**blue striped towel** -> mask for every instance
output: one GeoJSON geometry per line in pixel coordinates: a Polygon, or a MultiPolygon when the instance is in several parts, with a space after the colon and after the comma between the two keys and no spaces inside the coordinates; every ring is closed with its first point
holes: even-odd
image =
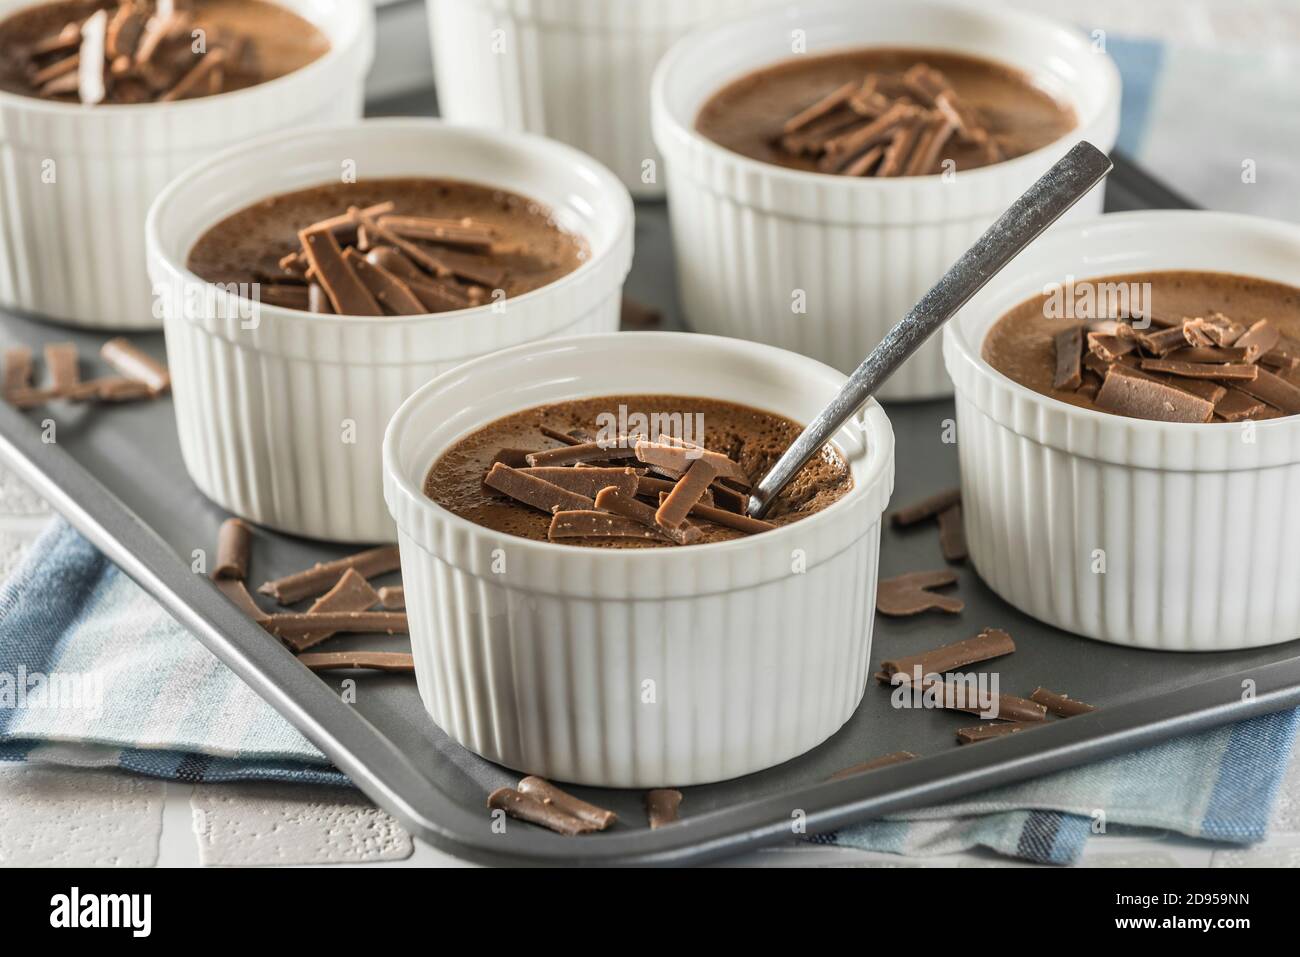
{"type": "MultiPolygon", "coordinates": [[[[348,784],[323,755],[167,615],[163,609],[60,518],[35,543],[18,571],[0,589],[0,761],[23,761],[120,768],[157,777],[195,782],[264,780],[348,784]],[[26,700],[13,700],[20,675],[26,700]]],[[[1209,839],[1245,843],[1261,840],[1291,751],[1300,711],[1286,711],[1157,745],[1139,752],[977,795],[945,806],[906,813],[815,838],[821,842],[918,855],[949,853],[978,846],[1039,862],[1069,863],[1077,858],[1097,823],[1162,828],[1209,839]]]]}

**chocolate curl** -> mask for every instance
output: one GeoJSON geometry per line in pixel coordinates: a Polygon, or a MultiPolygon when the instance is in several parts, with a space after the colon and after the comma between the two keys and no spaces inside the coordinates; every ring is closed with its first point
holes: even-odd
{"type": "Polygon", "coordinates": [[[548,539],[555,540],[579,537],[661,539],[665,537],[661,531],[628,517],[603,511],[587,510],[568,510],[555,512],[548,530],[548,539]]]}
{"type": "Polygon", "coordinates": [[[595,830],[605,830],[618,819],[615,813],[584,801],[564,791],[542,778],[535,776],[528,776],[521,780],[517,788],[518,793],[531,797],[589,825],[595,830]]]}
{"type": "Polygon", "coordinates": [[[238,518],[229,518],[223,522],[219,530],[216,564],[211,574],[213,579],[232,579],[241,581],[246,579],[251,547],[251,531],[248,525],[238,518]]]}
{"type": "Polygon", "coordinates": [[[1073,699],[1066,695],[1051,691],[1039,686],[1031,695],[1030,699],[1046,707],[1049,712],[1063,718],[1077,716],[1097,710],[1095,707],[1080,701],[1073,699]]]}
{"type": "Polygon", "coordinates": [[[675,530],[681,527],[692,508],[700,502],[718,472],[711,463],[702,459],[692,464],[683,477],[664,498],[655,514],[655,521],[661,527],[675,530]]]}
{"type": "Polygon", "coordinates": [[[354,569],[366,579],[397,570],[400,566],[400,556],[397,546],[383,546],[327,563],[319,563],[301,572],[263,583],[258,589],[260,593],[271,596],[281,605],[292,604],[303,599],[321,594],[329,590],[348,569],[354,569]]]}
{"type": "Polygon", "coordinates": [[[30,390],[32,383],[33,359],[31,349],[25,346],[13,346],[5,350],[4,357],[3,384],[0,389],[7,400],[14,393],[30,390]]]}
{"type": "Polygon", "coordinates": [[[645,803],[649,827],[654,830],[679,821],[679,809],[683,796],[680,791],[673,789],[654,789],[646,792],[645,803]]]}
{"type": "Polygon", "coordinates": [[[387,610],[405,610],[404,588],[400,586],[386,586],[380,588],[377,593],[381,607],[387,610]]]}
{"type": "Polygon", "coordinates": [[[76,347],[73,343],[51,343],[46,345],[44,350],[46,363],[49,368],[53,391],[58,395],[65,395],[70,392],[80,383],[79,359],[76,347]]]}
{"type": "Polygon", "coordinates": [[[260,623],[265,621],[270,616],[258,606],[246,587],[243,581],[231,578],[218,578],[214,582],[217,588],[228,598],[248,617],[254,621],[260,623]]]}
{"type": "Polygon", "coordinates": [[[903,507],[894,512],[891,517],[893,524],[898,527],[909,526],[934,517],[961,502],[961,489],[954,487],[939,492],[903,507]]]}
{"type": "Polygon", "coordinates": [[[891,617],[910,616],[929,610],[936,610],[951,614],[963,611],[964,604],[960,599],[934,593],[928,589],[954,585],[957,581],[956,573],[947,570],[929,572],[914,572],[879,581],[877,588],[877,612],[891,617]]]}
{"type": "Polygon", "coordinates": [[[656,510],[631,496],[624,495],[616,487],[607,487],[597,494],[595,503],[598,508],[628,519],[642,526],[655,537],[665,537],[679,545],[691,544],[699,539],[702,534],[698,527],[687,525],[671,527],[658,523],[656,510]]]}
{"type": "Polygon", "coordinates": [[[973,664],[1014,653],[1016,649],[1014,641],[1006,631],[994,628],[986,628],[973,637],[914,655],[883,661],[880,668],[888,677],[900,672],[910,676],[918,665],[923,675],[945,673],[973,664]]]}
{"type": "MultiPolygon", "coordinates": [[[[330,591],[316,600],[308,611],[307,615],[323,615],[333,613],[364,612],[380,602],[380,596],[355,569],[348,569],[330,591]]],[[[303,651],[320,643],[333,636],[336,632],[327,628],[284,639],[295,652],[303,651]]]]}

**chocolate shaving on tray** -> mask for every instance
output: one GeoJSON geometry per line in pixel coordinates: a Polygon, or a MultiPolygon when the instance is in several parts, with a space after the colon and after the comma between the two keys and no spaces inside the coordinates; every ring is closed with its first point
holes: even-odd
{"type": "MultiPolygon", "coordinates": [[[[562,467],[527,467],[518,470],[523,474],[539,479],[589,499],[594,499],[601,490],[608,487],[616,487],[624,496],[631,497],[637,494],[640,479],[635,470],[628,468],[610,468],[600,467],[584,468],[562,467]]],[[[591,507],[589,502],[579,507],[591,507]]]]}
{"type": "Polygon", "coordinates": [[[938,518],[939,533],[941,552],[945,560],[952,562],[964,561],[968,556],[961,505],[955,505],[939,513],[938,518]]]}
{"type": "Polygon", "coordinates": [[[229,579],[242,580],[246,579],[251,548],[251,531],[248,525],[238,518],[227,518],[219,528],[216,564],[211,574],[214,579],[229,579]]]}
{"type": "Polygon", "coordinates": [[[1002,737],[1041,726],[1040,722],[995,721],[984,724],[958,729],[956,735],[958,742],[964,744],[976,743],[994,738],[1002,737]]]}
{"type": "MultiPolygon", "coordinates": [[[[975,685],[961,678],[945,679],[934,676],[923,677],[918,687],[907,672],[898,671],[889,676],[889,683],[895,685],[907,685],[926,695],[926,700],[937,707],[985,716],[986,709],[983,695],[975,685]]],[[[1007,694],[998,694],[993,700],[987,716],[989,720],[1001,719],[1024,722],[1046,721],[1047,711],[1045,706],[1029,699],[1007,694]]]]}
{"type": "Polygon", "coordinates": [[[1142,359],[1140,367],[1143,371],[1159,372],[1182,377],[1239,381],[1248,381],[1256,378],[1259,370],[1256,365],[1248,364],[1184,362],[1167,359],[1142,359]]]}
{"type": "Polygon", "coordinates": [[[961,502],[961,491],[959,487],[946,489],[899,509],[892,513],[891,519],[894,525],[900,527],[909,526],[934,517],[961,502]]]}
{"type": "Polygon", "coordinates": [[[679,810],[683,797],[682,793],[675,789],[662,788],[649,790],[644,797],[648,824],[652,830],[667,826],[679,820],[679,810]]]}
{"type": "Polygon", "coordinates": [[[326,563],[319,563],[301,572],[263,583],[258,589],[259,593],[271,596],[281,605],[292,604],[303,599],[323,594],[335,585],[340,577],[349,569],[354,569],[366,579],[397,570],[400,566],[400,558],[397,546],[382,546],[326,563]]]}
{"type": "Polygon", "coordinates": [[[107,341],[101,348],[100,353],[102,359],[117,372],[128,378],[137,380],[146,385],[152,394],[157,395],[166,391],[170,386],[170,376],[167,368],[122,336],[107,341]]]}
{"type": "Polygon", "coordinates": [[[897,751],[871,760],[847,767],[831,775],[827,780],[838,780],[852,777],[865,772],[897,764],[916,759],[919,756],[909,751],[897,751]]]}
{"type": "Polygon", "coordinates": [[[976,636],[915,655],[883,661],[880,666],[886,677],[898,672],[913,675],[916,667],[920,666],[922,676],[949,672],[976,663],[1014,653],[1016,649],[1014,641],[1006,631],[994,628],[985,628],[976,636]]]}
{"type": "MultiPolygon", "coordinates": [[[[321,615],[329,613],[366,611],[380,602],[380,596],[355,569],[348,569],[331,590],[316,600],[308,611],[307,615],[321,615]]],[[[285,642],[297,653],[314,646],[333,636],[336,632],[326,629],[284,638],[285,642]]]]}
{"type": "Polygon", "coordinates": [[[0,388],[6,398],[15,393],[29,390],[32,384],[33,358],[31,349],[25,346],[14,346],[6,349],[4,355],[3,384],[0,388]]]}
{"type": "Polygon", "coordinates": [[[715,467],[710,461],[699,459],[688,468],[684,476],[664,498],[655,514],[656,523],[661,527],[675,530],[681,527],[693,507],[699,503],[717,474],[715,467]]]}
{"type": "Polygon", "coordinates": [[[668,526],[658,522],[656,509],[630,496],[611,486],[601,490],[596,496],[595,504],[598,509],[633,521],[654,533],[654,537],[665,537],[679,545],[690,544],[698,540],[702,533],[697,527],[686,524],[668,526]]]}
{"type": "Polygon", "coordinates": [[[547,513],[565,510],[585,510],[594,506],[593,498],[573,492],[518,469],[496,462],[483,481],[486,486],[517,501],[547,513]]]}
{"type": "Polygon", "coordinates": [[[663,539],[667,536],[660,530],[629,517],[604,511],[588,510],[571,510],[555,512],[547,534],[550,540],[585,537],[600,538],[624,538],[663,539]]]}
{"type": "Polygon", "coordinates": [[[501,810],[511,817],[541,826],[565,836],[573,836],[590,833],[597,829],[594,825],[561,810],[553,804],[546,803],[531,795],[524,794],[511,787],[503,787],[492,792],[487,799],[487,808],[494,810],[501,810]]]}
{"type": "Polygon", "coordinates": [[[579,463],[615,459],[633,458],[636,454],[635,449],[628,444],[629,440],[621,438],[615,443],[588,442],[528,454],[527,461],[529,466],[534,467],[571,465],[579,463]]]}
{"type": "Polygon", "coordinates": [[[604,830],[616,822],[617,816],[614,812],[586,802],[562,790],[543,778],[535,776],[529,776],[522,779],[517,786],[518,793],[524,794],[588,824],[595,830],[604,830]]]}
{"type": "Polygon", "coordinates": [[[52,343],[45,346],[44,355],[53,390],[60,395],[67,393],[80,383],[79,360],[76,346],[71,343],[52,343]]]}
{"type": "Polygon", "coordinates": [[[260,624],[270,616],[258,606],[242,580],[231,578],[216,578],[214,583],[218,589],[238,607],[247,617],[260,624]]]}
{"type": "Polygon", "coordinates": [[[62,393],[59,397],[74,401],[125,402],[145,398],[157,397],[144,382],[123,377],[101,377],[95,379],[83,381],[62,393]]]}
{"type": "Polygon", "coordinates": [[[405,610],[404,586],[385,586],[378,589],[378,597],[380,606],[387,610],[405,610]]]}
{"type": "Polygon", "coordinates": [[[1065,718],[1081,715],[1097,710],[1096,707],[1071,698],[1067,695],[1048,690],[1039,686],[1030,696],[1032,700],[1046,707],[1049,712],[1060,717],[1065,718]]]}
{"type": "Polygon", "coordinates": [[[414,658],[410,653],[359,651],[346,651],[344,652],[310,652],[298,656],[297,660],[313,671],[350,670],[374,670],[398,673],[414,673],[414,658]]]}
{"type": "Polygon", "coordinates": [[[263,626],[275,636],[290,643],[320,630],[327,630],[333,633],[372,633],[393,635],[409,633],[407,615],[399,612],[386,612],[357,611],[353,612],[283,613],[272,614],[262,622],[263,626]]]}
{"type": "Polygon", "coordinates": [[[915,615],[928,610],[936,610],[952,614],[960,613],[965,605],[960,599],[935,593],[929,589],[945,587],[957,584],[956,573],[946,569],[940,571],[916,572],[880,580],[877,587],[877,612],[894,617],[915,615]]]}
{"type": "Polygon", "coordinates": [[[1056,368],[1053,387],[1059,389],[1078,389],[1082,384],[1082,370],[1081,366],[1083,346],[1083,325],[1078,324],[1058,332],[1054,338],[1056,368]]]}
{"type": "Polygon", "coordinates": [[[1300,414],[1300,389],[1284,379],[1266,370],[1260,368],[1256,380],[1235,382],[1235,386],[1242,391],[1287,414],[1300,414]]]}
{"type": "Polygon", "coordinates": [[[1148,377],[1135,375],[1123,365],[1115,364],[1110,368],[1096,397],[1096,405],[1104,410],[1132,417],[1153,420],[1208,423],[1213,415],[1214,405],[1206,400],[1148,377]]]}

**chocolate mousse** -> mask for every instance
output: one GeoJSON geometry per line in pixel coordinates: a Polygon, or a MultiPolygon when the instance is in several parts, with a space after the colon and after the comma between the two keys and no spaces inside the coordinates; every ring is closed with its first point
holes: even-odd
{"type": "Polygon", "coordinates": [[[1173,271],[1105,277],[1054,289],[1020,304],[998,320],[986,337],[981,354],[990,365],[1013,380],[1037,392],[1085,408],[1137,418],[1198,423],[1271,419],[1300,413],[1300,288],[1251,277],[1207,272],[1173,271]],[[1141,309],[1112,308],[1126,301],[1144,303],[1141,309]]]}
{"type": "Polygon", "coordinates": [[[1073,109],[1044,91],[1027,75],[1011,67],[968,55],[930,50],[869,48],[832,54],[796,57],[752,72],[716,92],[699,112],[695,126],[703,136],[742,155],[793,169],[853,176],[900,177],[973,169],[1029,153],[1064,136],[1078,124],[1073,109]]]}
{"type": "Polygon", "coordinates": [[[262,0],[58,0],[22,9],[0,22],[0,90],[34,97],[87,104],[131,104],[185,100],[242,89],[280,77],[313,62],[329,50],[329,41],[313,24],[284,7],[262,0]]]}
{"type": "Polygon", "coordinates": [[[528,539],[596,547],[629,548],[700,544],[725,541],[787,525],[823,509],[849,492],[854,482],[839,451],[828,445],[775,500],[766,521],[745,516],[751,483],[764,475],[803,429],[787,418],[722,400],[658,395],[628,395],[579,400],[532,408],[498,420],[459,440],[434,463],[425,480],[424,494],[448,510],[480,526],[528,539]]]}
{"type": "Polygon", "coordinates": [[[202,234],[188,256],[188,267],[201,278],[216,283],[245,286],[262,302],[310,312],[358,316],[410,315],[449,311],[494,303],[535,290],[577,269],[589,256],[585,240],[560,228],[548,208],[516,194],[473,183],[427,178],[397,178],[328,184],[271,197],[231,215],[202,234]]]}

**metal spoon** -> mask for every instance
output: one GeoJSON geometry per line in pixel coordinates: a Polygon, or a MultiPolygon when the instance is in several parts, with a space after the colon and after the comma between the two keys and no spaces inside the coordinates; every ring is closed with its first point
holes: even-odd
{"type": "Polygon", "coordinates": [[[1113,167],[1108,157],[1089,142],[1081,141],[1051,168],[998,218],[869,354],[833,400],[800,435],[752,491],[747,514],[761,519],[779,493],[844,423],[880,388],[890,375],[1012,259],[1098,183],[1113,167]]]}

